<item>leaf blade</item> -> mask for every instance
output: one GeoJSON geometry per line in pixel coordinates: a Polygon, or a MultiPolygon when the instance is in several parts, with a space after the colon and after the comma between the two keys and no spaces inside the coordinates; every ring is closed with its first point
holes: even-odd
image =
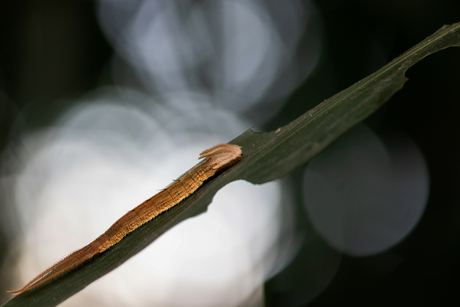
{"type": "Polygon", "coordinates": [[[207,207],[218,190],[230,182],[241,179],[257,184],[267,182],[284,176],[297,167],[309,161],[347,130],[373,113],[396,92],[402,88],[406,80],[404,75],[408,68],[430,54],[452,46],[460,46],[460,23],[445,26],[376,72],[335,95],[287,125],[275,131],[266,133],[255,133],[250,129],[231,142],[243,147],[244,157],[240,163],[205,184],[196,192],[177,206],[137,229],[112,248],[73,271],[43,286],[15,297],[6,303],[5,307],[20,306],[55,306],[122,264],[147,246],[166,231],[186,219],[206,211],[207,207]]]}

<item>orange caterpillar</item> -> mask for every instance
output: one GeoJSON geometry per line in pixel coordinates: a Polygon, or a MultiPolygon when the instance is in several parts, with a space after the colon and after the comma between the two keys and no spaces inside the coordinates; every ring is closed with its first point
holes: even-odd
{"type": "Polygon", "coordinates": [[[220,144],[204,151],[200,154],[199,159],[203,158],[207,158],[197,165],[179,179],[160,192],[127,213],[113,224],[107,231],[92,242],[84,247],[72,253],[35,277],[20,289],[6,292],[11,293],[15,293],[15,296],[36,288],[47,282],[60,276],[73,269],[94,256],[105,251],[118,242],[129,233],[169,209],[176,205],[196,191],[205,181],[213,176],[219,171],[229,167],[236,163],[241,159],[242,153],[240,146],[227,144],[220,144]]]}

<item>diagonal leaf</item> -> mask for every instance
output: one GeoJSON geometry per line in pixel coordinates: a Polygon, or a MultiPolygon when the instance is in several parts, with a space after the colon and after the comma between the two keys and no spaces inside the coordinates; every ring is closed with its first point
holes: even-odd
{"type": "Polygon", "coordinates": [[[143,249],[166,231],[187,218],[204,212],[217,191],[231,181],[243,179],[256,184],[260,184],[282,177],[310,160],[351,127],[366,118],[376,110],[396,92],[403,87],[406,80],[404,75],[408,68],[430,54],[452,46],[460,46],[460,23],[444,27],[376,72],[358,82],[352,86],[320,104],[291,123],[275,131],[267,133],[255,133],[250,129],[230,142],[242,146],[244,156],[241,162],[215,178],[208,181],[198,190],[180,204],[137,229],[109,250],[85,263],[73,271],[43,286],[13,298],[3,306],[9,307],[18,306],[55,306],[84,288],[92,282],[113,270],[143,249]]]}

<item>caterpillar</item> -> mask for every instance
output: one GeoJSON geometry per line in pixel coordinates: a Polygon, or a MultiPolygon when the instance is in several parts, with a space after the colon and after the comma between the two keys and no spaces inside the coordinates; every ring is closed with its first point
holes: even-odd
{"type": "Polygon", "coordinates": [[[97,238],[92,242],[67,256],[49,268],[39,274],[18,290],[8,291],[16,296],[36,288],[70,271],[96,255],[105,251],[120,241],[128,234],[159,215],[178,204],[193,193],[208,179],[214,176],[219,172],[237,163],[242,158],[242,151],[240,146],[228,144],[220,144],[201,152],[199,159],[206,158],[185,174],[166,188],[128,212],[114,223],[108,230],[97,238]]]}

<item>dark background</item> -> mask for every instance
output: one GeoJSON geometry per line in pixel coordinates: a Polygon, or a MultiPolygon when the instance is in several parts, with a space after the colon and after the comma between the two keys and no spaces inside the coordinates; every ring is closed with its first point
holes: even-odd
{"type": "MultiPolygon", "coordinates": [[[[376,256],[362,257],[343,256],[339,269],[332,282],[309,306],[332,306],[343,305],[362,306],[455,305],[460,302],[459,282],[460,264],[460,179],[460,152],[457,142],[460,130],[459,120],[460,108],[460,48],[451,48],[428,57],[407,72],[409,80],[403,89],[365,122],[379,133],[402,131],[414,139],[426,159],[430,175],[430,196],[424,215],[419,223],[409,236],[393,248],[376,256]],[[391,269],[378,270],[389,265],[391,269]]],[[[0,7],[0,150],[17,137],[9,132],[12,122],[22,120],[29,131],[52,125],[54,119],[73,103],[72,99],[105,84],[111,84],[110,61],[113,51],[98,26],[94,2],[77,0],[59,1],[3,1],[0,7]]],[[[445,24],[460,22],[460,0],[395,1],[324,1],[316,1],[322,21],[326,50],[317,69],[291,96],[279,113],[262,129],[267,130],[287,123],[320,102],[371,73],[416,44],[445,24]],[[376,41],[386,52],[380,57],[368,58],[376,41]]],[[[286,271],[272,278],[266,285],[266,305],[271,306],[301,306],[307,286],[301,277],[302,259],[297,258],[286,271]]],[[[4,257],[10,238],[0,232],[0,263],[4,257]]],[[[0,214],[9,204],[4,199],[0,199],[0,214]]],[[[1,288],[1,302],[6,299],[1,288]]]]}

